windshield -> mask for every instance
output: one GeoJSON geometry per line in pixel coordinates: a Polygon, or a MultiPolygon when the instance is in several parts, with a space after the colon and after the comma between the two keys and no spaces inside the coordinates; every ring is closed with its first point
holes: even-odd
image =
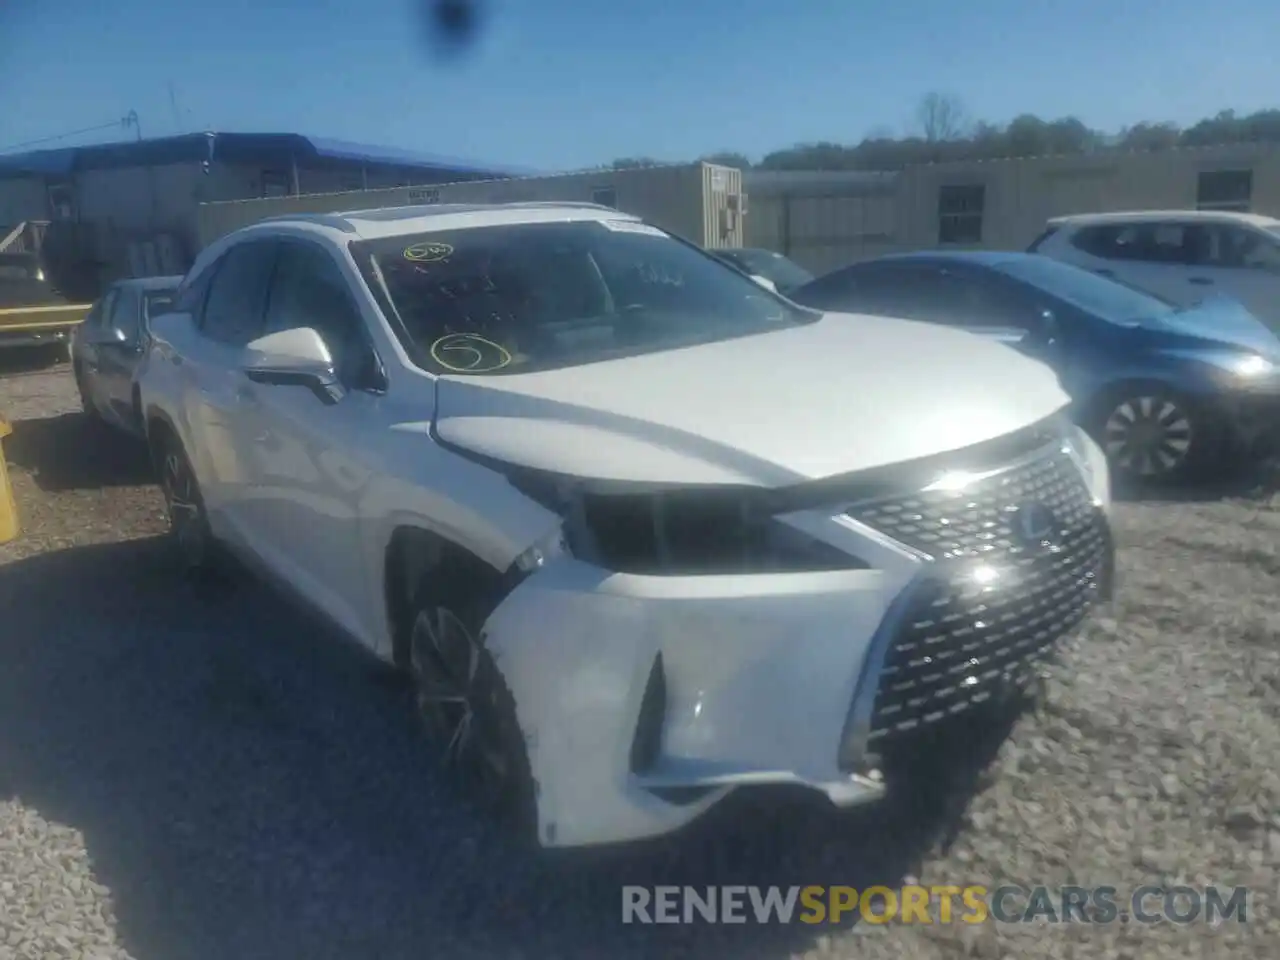
{"type": "Polygon", "coordinates": [[[999,263],[997,269],[1087,312],[1110,322],[1121,324],[1164,316],[1174,309],[1169,303],[1150,294],[1059,261],[1036,254],[999,263]]]}
{"type": "Polygon", "coordinates": [[[789,289],[799,287],[814,279],[813,275],[782,255],[768,250],[758,249],[719,250],[721,255],[733,261],[746,271],[763,277],[772,281],[781,289],[789,289]]]}
{"type": "Polygon", "coordinates": [[[176,289],[166,289],[164,290],[149,290],[144,292],[144,316],[148,319],[163,314],[171,308],[176,294],[176,289]]]}
{"type": "Polygon", "coordinates": [[[353,252],[373,287],[389,296],[408,348],[420,365],[432,372],[458,374],[518,373],[562,367],[767,332],[816,318],[785,302],[726,264],[647,224],[624,220],[591,220],[478,227],[354,243],[353,252]]]}

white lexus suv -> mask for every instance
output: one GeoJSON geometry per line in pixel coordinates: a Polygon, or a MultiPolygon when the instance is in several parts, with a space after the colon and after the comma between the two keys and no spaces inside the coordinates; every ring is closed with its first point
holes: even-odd
{"type": "Polygon", "coordinates": [[[804,784],[847,806],[892,791],[891,756],[1008,685],[1074,629],[1111,587],[1108,468],[1098,447],[1061,415],[1069,400],[1042,364],[971,334],[907,321],[809,311],[769,291],[702,250],[628,215],[594,205],[528,204],[435,206],[271,219],[237,231],[204,250],[178,292],[175,312],[157,319],[139,390],[180,554],[196,569],[232,553],[293,591],[357,642],[413,679],[421,715],[463,783],[546,846],[575,846],[650,837],[683,826],[739,786],[804,784]]]}

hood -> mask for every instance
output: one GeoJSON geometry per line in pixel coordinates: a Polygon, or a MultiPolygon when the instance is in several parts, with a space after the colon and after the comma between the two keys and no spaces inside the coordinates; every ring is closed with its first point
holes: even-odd
{"type": "Polygon", "coordinates": [[[1183,338],[1194,338],[1203,346],[1225,346],[1253,351],[1273,360],[1280,360],[1280,340],[1272,330],[1248,311],[1244,305],[1229,296],[1217,295],[1186,309],[1171,312],[1142,322],[1139,326],[1148,331],[1183,338]]]}
{"type": "Polygon", "coordinates": [[[726,341],[549,371],[497,376],[444,376],[437,380],[436,432],[443,441],[504,462],[594,479],[649,483],[782,485],[883,466],[973,445],[1011,433],[1061,410],[1068,400],[1048,367],[978,336],[927,324],[860,315],[828,314],[818,321],[788,329],[726,341]]]}

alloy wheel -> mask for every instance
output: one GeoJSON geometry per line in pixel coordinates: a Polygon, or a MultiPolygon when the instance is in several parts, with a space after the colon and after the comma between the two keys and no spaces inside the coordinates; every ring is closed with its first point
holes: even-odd
{"type": "Polygon", "coordinates": [[[452,611],[443,605],[424,608],[415,621],[411,639],[411,666],[419,715],[430,737],[442,746],[442,764],[457,771],[477,792],[481,801],[494,806],[502,804],[514,773],[503,742],[498,692],[492,678],[488,656],[472,630],[452,611]]]}
{"type": "Polygon", "coordinates": [[[204,518],[195,478],[181,453],[171,450],[166,452],[163,462],[161,484],[166,502],[171,532],[188,565],[193,568],[198,567],[204,562],[207,549],[204,518]]]}
{"type": "Polygon", "coordinates": [[[1114,408],[1105,422],[1103,444],[1106,454],[1120,470],[1148,479],[1170,476],[1187,465],[1195,439],[1195,432],[1190,413],[1171,397],[1146,395],[1127,399],[1114,408]]]}

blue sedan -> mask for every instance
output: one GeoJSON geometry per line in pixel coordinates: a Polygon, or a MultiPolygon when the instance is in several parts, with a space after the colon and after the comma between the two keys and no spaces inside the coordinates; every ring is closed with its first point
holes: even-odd
{"type": "Polygon", "coordinates": [[[891,316],[959,327],[1006,342],[1052,366],[1073,402],[1076,418],[1103,446],[1117,474],[1141,481],[1180,480],[1201,474],[1231,458],[1257,455],[1274,441],[1280,406],[1280,339],[1235,301],[1220,297],[1185,309],[1078,268],[1034,254],[982,252],[929,252],[880,257],[830,273],[788,294],[792,300],[817,309],[891,316]]]}

